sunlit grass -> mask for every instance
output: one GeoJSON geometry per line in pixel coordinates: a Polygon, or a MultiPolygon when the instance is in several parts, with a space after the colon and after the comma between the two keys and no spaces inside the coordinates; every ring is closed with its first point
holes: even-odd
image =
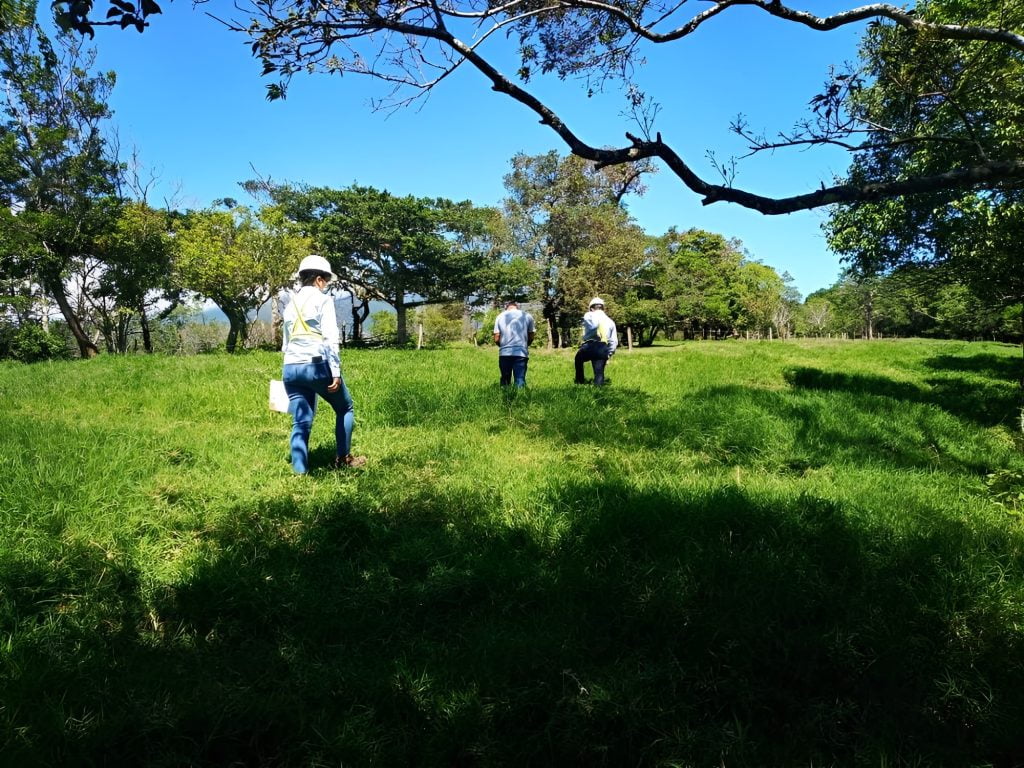
{"type": "Polygon", "coordinates": [[[0,368],[0,729],[0,764],[563,765],[1011,764],[1024,760],[1024,536],[1018,511],[991,491],[989,474],[1013,479],[1024,469],[1018,423],[1020,349],[994,344],[811,341],[694,343],[617,354],[605,389],[572,385],[572,351],[534,351],[525,393],[500,390],[494,349],[343,352],[344,373],[356,403],[355,450],[371,459],[365,472],[331,472],[333,417],[325,409],[313,427],[311,476],[294,477],[286,460],[288,418],[266,409],[267,380],[279,373],[278,355],[106,359],[0,368]]]}

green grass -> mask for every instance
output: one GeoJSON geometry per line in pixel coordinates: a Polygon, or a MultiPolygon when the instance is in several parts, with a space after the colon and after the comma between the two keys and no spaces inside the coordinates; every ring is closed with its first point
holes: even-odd
{"type": "Polygon", "coordinates": [[[333,418],[323,411],[313,429],[311,476],[295,477],[286,460],[288,417],[266,410],[266,382],[279,371],[278,355],[100,358],[93,361],[0,367],[0,765],[556,766],[1024,765],[1024,527],[1015,498],[1024,467],[1020,426],[1020,349],[991,343],[810,341],[795,343],[696,343],[617,354],[605,389],[572,386],[571,352],[533,353],[526,393],[500,392],[494,349],[343,352],[343,365],[357,407],[356,450],[371,457],[366,471],[331,473],[333,418]]]}

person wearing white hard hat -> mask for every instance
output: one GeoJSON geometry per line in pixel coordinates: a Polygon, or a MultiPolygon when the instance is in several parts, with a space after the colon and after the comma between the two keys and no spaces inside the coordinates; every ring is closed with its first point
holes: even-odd
{"type": "Polygon", "coordinates": [[[339,353],[339,335],[333,296],[329,295],[329,286],[336,278],[328,261],[319,255],[309,255],[301,261],[298,271],[299,290],[293,293],[283,312],[283,381],[289,400],[289,411],[294,418],[290,441],[290,457],[294,473],[305,475],[309,470],[309,438],[315,413],[317,395],[329,403],[336,414],[336,456],[334,462],[335,468],[360,466],[366,462],[365,457],[351,455],[351,443],[354,420],[353,401],[342,377],[339,353]]]}
{"type": "Polygon", "coordinates": [[[617,331],[615,323],[604,311],[604,301],[599,297],[594,297],[590,302],[588,311],[583,318],[583,332],[581,345],[575,356],[575,383],[585,385],[584,364],[589,361],[592,365],[594,376],[593,384],[601,387],[605,382],[605,365],[614,353],[618,345],[617,331]]]}

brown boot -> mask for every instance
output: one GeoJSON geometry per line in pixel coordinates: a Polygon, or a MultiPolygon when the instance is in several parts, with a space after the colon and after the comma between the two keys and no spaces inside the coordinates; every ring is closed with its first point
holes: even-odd
{"type": "Polygon", "coordinates": [[[351,453],[343,457],[339,456],[334,459],[334,466],[336,469],[345,468],[357,468],[367,464],[367,458],[364,456],[353,456],[351,453]]]}

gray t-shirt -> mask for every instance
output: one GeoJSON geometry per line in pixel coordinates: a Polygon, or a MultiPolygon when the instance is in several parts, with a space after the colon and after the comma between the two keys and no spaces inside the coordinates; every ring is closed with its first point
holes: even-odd
{"type": "Polygon", "coordinates": [[[519,309],[507,309],[496,317],[493,333],[500,334],[500,341],[499,356],[528,356],[529,338],[528,334],[535,333],[535,322],[532,316],[519,309]]]}

